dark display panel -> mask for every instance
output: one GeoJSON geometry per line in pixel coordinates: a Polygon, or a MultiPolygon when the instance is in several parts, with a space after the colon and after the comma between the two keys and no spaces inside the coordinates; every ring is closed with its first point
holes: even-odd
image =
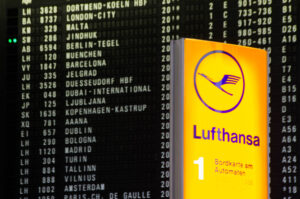
{"type": "Polygon", "coordinates": [[[233,0],[122,0],[118,1],[68,0],[8,0],[1,8],[1,13],[5,13],[4,27],[5,59],[1,68],[4,85],[5,131],[5,193],[8,198],[98,198],[103,199],[128,198],[169,198],[170,154],[170,122],[170,40],[187,37],[226,42],[266,49],[270,55],[270,197],[285,199],[299,198],[299,116],[299,109],[297,95],[299,87],[297,80],[299,76],[299,44],[298,40],[299,4],[296,0],[241,0],[237,1],[233,0]]]}

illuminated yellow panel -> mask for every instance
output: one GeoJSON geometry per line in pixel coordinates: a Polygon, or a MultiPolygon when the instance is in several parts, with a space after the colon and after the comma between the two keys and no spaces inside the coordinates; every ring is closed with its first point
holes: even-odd
{"type": "Polygon", "coordinates": [[[268,148],[267,125],[267,55],[266,51],[258,49],[214,42],[184,39],[183,55],[184,59],[182,95],[183,103],[182,161],[182,187],[184,199],[206,198],[212,199],[216,198],[229,199],[268,199],[268,148]]]}

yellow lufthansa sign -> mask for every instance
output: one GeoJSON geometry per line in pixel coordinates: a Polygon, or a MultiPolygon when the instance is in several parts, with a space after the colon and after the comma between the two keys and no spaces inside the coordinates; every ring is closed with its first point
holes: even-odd
{"type": "Polygon", "coordinates": [[[173,48],[179,47],[177,54],[183,58],[176,65],[176,60],[172,60],[180,74],[175,74],[175,86],[176,100],[182,100],[182,103],[175,102],[173,116],[178,124],[173,123],[175,134],[183,134],[174,136],[176,140],[172,146],[182,148],[182,153],[174,152],[174,156],[181,155],[182,159],[175,157],[175,173],[181,170],[182,178],[177,176],[177,180],[182,179],[182,193],[175,193],[177,199],[179,194],[185,199],[205,198],[210,199],[218,198],[227,199],[268,199],[268,145],[267,122],[267,102],[268,90],[267,52],[263,50],[252,48],[220,43],[187,39],[181,39],[173,48]],[[183,115],[182,120],[178,119],[177,110],[183,115]],[[181,165],[178,160],[182,161],[181,165]]]}

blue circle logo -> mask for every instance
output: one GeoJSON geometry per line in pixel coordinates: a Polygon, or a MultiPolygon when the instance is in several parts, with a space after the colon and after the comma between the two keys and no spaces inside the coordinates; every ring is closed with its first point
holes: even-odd
{"type": "Polygon", "coordinates": [[[201,57],[196,66],[194,73],[194,87],[197,94],[201,102],[208,108],[213,111],[221,113],[227,113],[232,111],[237,108],[240,104],[243,98],[245,89],[245,80],[242,68],[237,59],[231,54],[225,51],[219,50],[215,50],[207,53],[202,57],[201,57]]]}

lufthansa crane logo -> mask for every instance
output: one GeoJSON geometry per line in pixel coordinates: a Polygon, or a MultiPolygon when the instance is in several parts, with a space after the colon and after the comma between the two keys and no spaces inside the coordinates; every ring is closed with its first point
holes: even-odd
{"type": "Polygon", "coordinates": [[[237,108],[240,104],[244,96],[245,86],[245,81],[243,71],[237,59],[231,54],[225,51],[219,50],[207,52],[198,62],[194,74],[194,84],[195,90],[201,102],[208,108],[216,112],[223,113],[227,113],[232,111],[237,108]]]}

